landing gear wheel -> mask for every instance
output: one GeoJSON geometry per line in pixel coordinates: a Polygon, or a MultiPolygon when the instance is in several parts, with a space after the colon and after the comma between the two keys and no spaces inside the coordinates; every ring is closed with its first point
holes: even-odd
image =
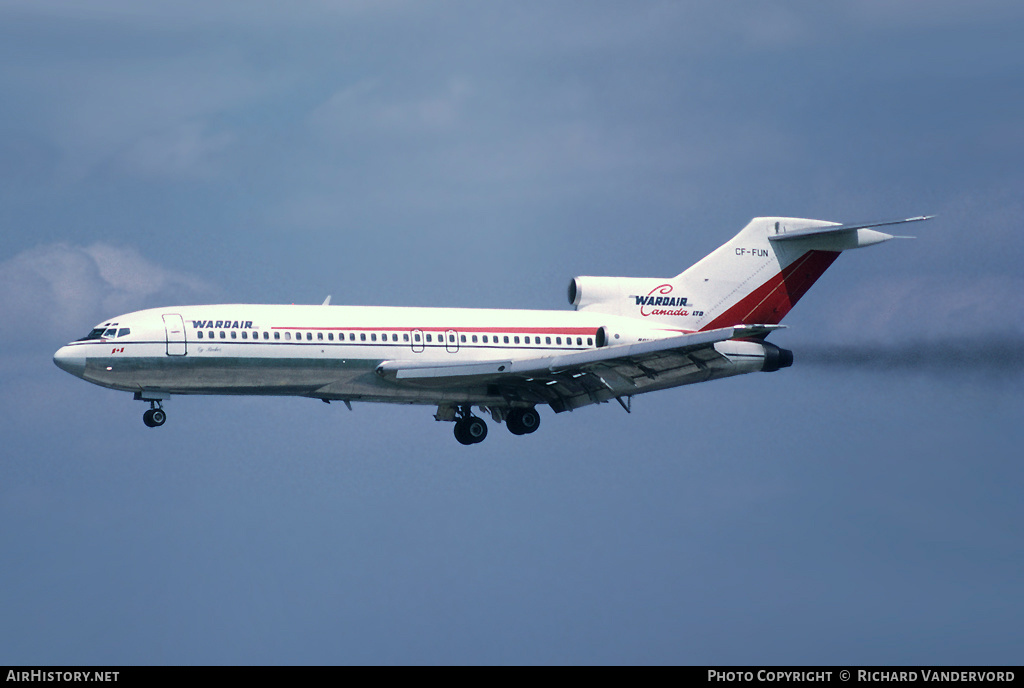
{"type": "Polygon", "coordinates": [[[146,411],[143,416],[143,422],[148,427],[158,427],[163,425],[166,420],[166,412],[159,408],[153,408],[146,411]]]}
{"type": "Polygon", "coordinates": [[[530,434],[536,431],[540,423],[540,417],[538,412],[533,408],[517,408],[511,410],[506,420],[506,424],[510,432],[516,435],[530,434]]]}
{"type": "Polygon", "coordinates": [[[478,443],[482,441],[486,438],[488,431],[487,425],[481,418],[474,416],[470,416],[457,421],[455,425],[454,432],[457,441],[464,445],[468,445],[478,443]]]}

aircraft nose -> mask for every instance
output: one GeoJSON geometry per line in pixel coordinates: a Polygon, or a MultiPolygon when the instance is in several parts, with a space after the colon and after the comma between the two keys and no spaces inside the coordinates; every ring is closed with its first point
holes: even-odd
{"type": "Polygon", "coordinates": [[[75,352],[73,347],[65,346],[60,349],[54,354],[53,359],[54,363],[63,370],[77,377],[83,377],[86,365],[86,360],[84,356],[80,355],[75,352]]]}

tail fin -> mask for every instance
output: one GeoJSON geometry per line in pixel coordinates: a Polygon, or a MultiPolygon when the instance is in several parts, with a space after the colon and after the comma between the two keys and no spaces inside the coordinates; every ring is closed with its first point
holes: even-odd
{"type": "Polygon", "coordinates": [[[579,309],[648,319],[685,331],[699,331],[741,324],[777,324],[843,251],[884,242],[895,237],[871,228],[930,219],[919,217],[881,223],[847,225],[817,220],[776,217],[762,217],[754,219],[731,240],[676,277],[667,279],[577,277],[570,286],[570,301],[579,309]]]}

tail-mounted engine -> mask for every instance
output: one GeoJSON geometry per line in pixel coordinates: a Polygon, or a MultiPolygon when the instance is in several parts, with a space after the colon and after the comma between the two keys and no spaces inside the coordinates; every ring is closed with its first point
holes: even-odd
{"type": "Polygon", "coordinates": [[[761,344],[764,348],[764,362],[761,368],[762,372],[774,372],[792,365],[794,360],[793,352],[763,341],[761,344]]]}
{"type": "Polygon", "coordinates": [[[568,301],[578,310],[588,309],[612,314],[633,315],[629,307],[635,304],[637,295],[646,295],[659,285],[669,280],[653,278],[609,277],[579,276],[571,280],[568,289],[568,301]]]}

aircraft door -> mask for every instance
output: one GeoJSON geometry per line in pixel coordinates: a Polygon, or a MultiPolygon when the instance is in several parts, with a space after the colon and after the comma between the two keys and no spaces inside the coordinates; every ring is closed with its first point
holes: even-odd
{"type": "Polygon", "coordinates": [[[458,333],[454,330],[447,330],[445,334],[445,340],[446,350],[450,353],[455,353],[459,351],[458,333]]]}
{"type": "Polygon", "coordinates": [[[416,329],[411,332],[411,341],[412,351],[415,353],[422,353],[424,350],[424,340],[423,331],[416,329]]]}
{"type": "Polygon", "coordinates": [[[185,329],[182,317],[178,314],[166,314],[162,316],[165,328],[166,338],[166,353],[170,356],[184,356],[187,352],[186,348],[185,329]]]}

